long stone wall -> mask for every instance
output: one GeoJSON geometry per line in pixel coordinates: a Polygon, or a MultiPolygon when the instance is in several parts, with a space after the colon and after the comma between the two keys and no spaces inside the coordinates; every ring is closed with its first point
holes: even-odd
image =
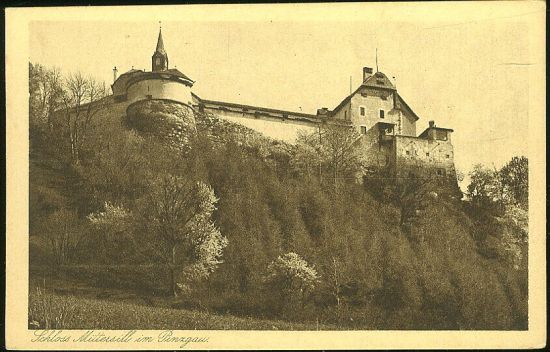
{"type": "Polygon", "coordinates": [[[242,112],[232,111],[228,109],[217,109],[205,108],[205,112],[227,121],[239,124],[258,132],[268,137],[290,143],[295,143],[298,136],[301,133],[309,134],[317,131],[318,127],[317,123],[297,120],[287,118],[275,117],[257,114],[253,112],[242,112]]]}

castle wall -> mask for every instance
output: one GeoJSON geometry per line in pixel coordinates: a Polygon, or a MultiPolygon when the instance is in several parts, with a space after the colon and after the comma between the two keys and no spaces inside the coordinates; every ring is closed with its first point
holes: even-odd
{"type": "Polygon", "coordinates": [[[453,147],[450,140],[435,140],[404,136],[395,136],[395,163],[398,176],[407,177],[412,173],[424,176],[434,176],[443,178],[447,178],[456,182],[456,174],[454,166],[454,154],[453,147]]]}
{"type": "Polygon", "coordinates": [[[145,80],[137,81],[129,86],[127,90],[127,99],[130,104],[140,100],[155,99],[167,99],[183,103],[191,106],[192,99],[191,94],[191,88],[181,83],[175,81],[159,79],[147,79],[145,80]]]}
{"type": "Polygon", "coordinates": [[[206,108],[204,111],[212,114],[224,120],[239,124],[263,134],[268,137],[290,143],[295,143],[298,136],[301,133],[309,134],[317,131],[317,123],[313,122],[292,120],[293,119],[284,119],[279,117],[263,116],[257,116],[252,112],[242,112],[236,111],[206,108]]]}

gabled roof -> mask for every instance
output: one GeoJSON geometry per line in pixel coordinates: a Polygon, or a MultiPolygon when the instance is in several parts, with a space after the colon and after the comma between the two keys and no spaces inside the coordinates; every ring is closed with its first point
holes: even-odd
{"type": "Polygon", "coordinates": [[[391,90],[395,92],[397,97],[396,104],[396,108],[402,109],[403,107],[416,119],[414,120],[419,120],[419,118],[413,110],[409,106],[399,94],[396,90],[394,86],[384,73],[377,72],[360,85],[356,90],[345,98],[331,111],[331,115],[340,110],[344,105],[348,103],[353,96],[358,93],[361,89],[366,87],[370,88],[386,90],[391,90]],[[379,83],[377,80],[384,81],[379,83]]]}
{"type": "Polygon", "coordinates": [[[408,110],[415,119],[415,121],[419,120],[419,118],[417,115],[409,106],[399,94],[399,93],[396,92],[397,101],[396,102],[397,107],[401,109],[402,107],[398,105],[402,105],[407,110],[408,110]]]}
{"type": "Polygon", "coordinates": [[[381,72],[377,72],[371,76],[364,81],[362,85],[367,87],[376,88],[384,88],[391,89],[395,90],[395,87],[385,74],[381,72]]]}

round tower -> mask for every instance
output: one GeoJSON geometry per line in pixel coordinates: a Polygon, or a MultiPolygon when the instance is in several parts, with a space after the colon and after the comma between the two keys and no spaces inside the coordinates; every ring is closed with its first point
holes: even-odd
{"type": "Polygon", "coordinates": [[[129,103],[126,112],[126,122],[128,126],[146,135],[152,135],[167,141],[175,147],[182,148],[188,144],[189,139],[196,129],[191,91],[194,81],[178,70],[168,68],[168,56],[164,46],[161,29],[160,28],[156,48],[152,58],[152,72],[141,71],[129,77],[125,84],[126,98],[129,103]]]}

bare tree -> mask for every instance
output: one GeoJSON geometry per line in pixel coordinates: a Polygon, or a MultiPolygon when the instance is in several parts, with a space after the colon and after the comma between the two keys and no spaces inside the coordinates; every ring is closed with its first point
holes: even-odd
{"type": "Polygon", "coordinates": [[[323,173],[323,169],[328,170],[332,176],[333,181],[335,185],[343,178],[350,178],[354,176],[356,172],[360,171],[362,166],[361,161],[361,155],[358,143],[360,136],[351,126],[332,124],[326,124],[320,125],[318,131],[309,135],[300,135],[298,142],[298,150],[295,156],[295,164],[298,168],[302,168],[308,175],[313,168],[313,163],[317,162],[319,179],[321,179],[323,173]],[[316,158],[312,157],[312,153],[316,153],[316,158]]]}
{"type": "Polygon", "coordinates": [[[351,177],[360,167],[360,155],[358,151],[357,142],[360,137],[353,127],[328,124],[321,129],[321,144],[335,183],[342,177],[351,177]]]}
{"type": "Polygon", "coordinates": [[[107,91],[104,83],[100,83],[92,78],[86,78],[79,72],[70,75],[65,81],[62,98],[63,108],[63,118],[68,136],[72,161],[76,164],[80,164],[80,156],[82,149],[86,142],[86,139],[90,131],[91,123],[98,112],[106,106],[105,98],[107,91]]]}
{"type": "Polygon", "coordinates": [[[39,64],[35,64],[29,63],[29,97],[30,119],[32,123],[36,123],[40,125],[46,125],[50,131],[53,129],[53,113],[61,107],[61,99],[63,91],[61,74],[58,68],[49,69],[39,64]]]}
{"type": "Polygon", "coordinates": [[[48,242],[56,264],[60,265],[69,262],[79,245],[83,235],[83,230],[79,222],[76,212],[65,209],[61,209],[51,214],[46,220],[44,224],[44,228],[45,236],[48,242]]]}

